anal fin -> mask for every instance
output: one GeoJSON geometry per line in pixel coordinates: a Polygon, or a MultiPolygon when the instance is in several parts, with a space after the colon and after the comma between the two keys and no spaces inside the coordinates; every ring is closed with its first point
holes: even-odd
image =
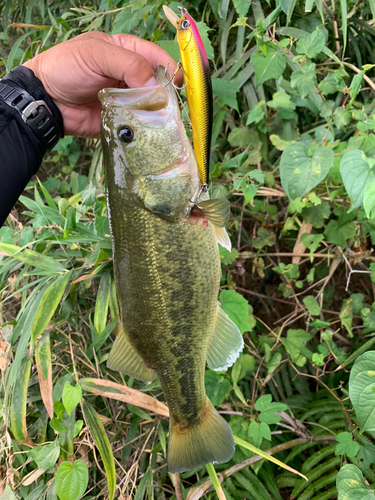
{"type": "Polygon", "coordinates": [[[243,338],[241,333],[238,328],[222,309],[218,304],[216,313],[213,333],[209,345],[207,353],[207,362],[209,367],[214,370],[219,371],[225,370],[235,362],[244,346],[243,338]]]}
{"type": "Polygon", "coordinates": [[[107,363],[107,367],[115,371],[118,371],[130,376],[147,384],[150,383],[156,379],[156,374],[155,370],[148,368],[143,360],[131,343],[129,338],[121,322],[118,338],[117,337],[111,350],[109,356],[107,363]]]}

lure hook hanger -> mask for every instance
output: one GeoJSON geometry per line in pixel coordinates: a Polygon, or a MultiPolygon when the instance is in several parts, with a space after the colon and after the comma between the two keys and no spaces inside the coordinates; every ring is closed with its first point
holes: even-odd
{"type": "Polygon", "coordinates": [[[183,68],[181,62],[177,62],[177,67],[173,74],[171,78],[170,79],[167,70],[170,63],[168,63],[165,69],[165,76],[167,80],[167,83],[163,86],[165,87],[169,85],[170,84],[177,90],[181,90],[185,89],[186,85],[186,82],[182,87],[178,87],[173,81],[179,70],[180,70],[180,68],[183,73],[183,68]]]}

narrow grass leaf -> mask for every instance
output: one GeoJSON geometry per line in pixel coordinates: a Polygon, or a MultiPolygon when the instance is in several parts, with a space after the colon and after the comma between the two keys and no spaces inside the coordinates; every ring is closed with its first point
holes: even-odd
{"type": "Polygon", "coordinates": [[[340,0],[341,16],[341,20],[343,35],[343,55],[345,52],[347,41],[347,4],[346,0],[340,0]]]}
{"type": "Polygon", "coordinates": [[[39,267],[48,271],[52,273],[57,273],[64,272],[65,269],[59,262],[52,258],[34,251],[28,249],[22,250],[18,246],[0,242],[0,252],[4,255],[12,256],[13,258],[31,265],[35,267],[39,267]]]}
{"type": "Polygon", "coordinates": [[[111,273],[106,271],[101,278],[97,295],[96,300],[94,316],[94,327],[99,335],[105,328],[107,321],[108,310],[111,290],[111,273]]]}
{"type": "Polygon", "coordinates": [[[300,476],[308,481],[307,477],[294,469],[288,466],[282,462],[272,456],[268,454],[256,447],[236,436],[232,436],[234,437],[234,442],[238,445],[253,452],[254,453],[270,461],[291,472],[300,476]]]}
{"type": "Polygon", "coordinates": [[[216,492],[219,499],[220,500],[226,500],[226,498],[221,486],[219,479],[217,476],[216,471],[212,463],[208,463],[207,465],[206,463],[206,469],[209,475],[216,492]]]}
{"type": "Polygon", "coordinates": [[[32,329],[31,346],[32,347],[37,339],[43,332],[48,325],[59,304],[61,299],[70,280],[73,272],[72,270],[54,279],[54,280],[48,287],[44,294],[34,320],[32,329]]]}
{"type": "Polygon", "coordinates": [[[145,496],[148,478],[151,473],[152,476],[152,469],[153,468],[149,467],[146,472],[145,474],[142,478],[137,489],[137,491],[134,497],[134,500],[142,500],[145,496]]]}
{"type": "Polygon", "coordinates": [[[83,414],[87,424],[92,434],[99,452],[106,472],[109,494],[109,499],[112,500],[114,497],[116,486],[116,476],[115,463],[110,443],[103,425],[97,413],[94,409],[85,399],[82,403],[83,414]]]}
{"type": "Polygon", "coordinates": [[[141,392],[119,384],[114,383],[108,380],[89,378],[84,378],[79,381],[82,388],[87,391],[95,394],[125,402],[148,410],[163,416],[168,417],[169,415],[169,410],[165,405],[154,398],[141,392]]]}
{"type": "Polygon", "coordinates": [[[53,400],[52,371],[50,341],[50,337],[48,333],[36,343],[35,354],[36,365],[39,379],[39,386],[43,402],[51,420],[54,416],[53,400]]]}
{"type": "Polygon", "coordinates": [[[27,393],[31,367],[32,363],[30,357],[24,357],[22,360],[18,376],[14,385],[13,390],[10,411],[10,417],[12,432],[16,440],[22,443],[32,443],[27,433],[26,420],[26,413],[27,393]]]}

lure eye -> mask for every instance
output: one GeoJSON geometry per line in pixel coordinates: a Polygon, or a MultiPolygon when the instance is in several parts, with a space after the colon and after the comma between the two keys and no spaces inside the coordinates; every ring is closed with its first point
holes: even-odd
{"type": "Polygon", "coordinates": [[[184,29],[188,29],[190,26],[190,22],[186,19],[184,19],[181,24],[181,27],[184,29]]]}
{"type": "Polygon", "coordinates": [[[127,126],[124,126],[119,130],[118,135],[120,139],[121,140],[126,143],[131,143],[134,138],[134,131],[131,127],[127,126]]]}

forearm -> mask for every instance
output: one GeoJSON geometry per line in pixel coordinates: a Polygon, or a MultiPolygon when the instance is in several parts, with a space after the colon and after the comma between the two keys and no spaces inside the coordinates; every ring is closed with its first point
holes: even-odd
{"type": "MultiPolygon", "coordinates": [[[[39,142],[35,135],[22,119],[19,113],[0,98],[0,225],[2,225],[30,179],[37,171],[42,161],[43,151],[39,142]]],[[[45,91],[42,84],[34,75],[32,71],[24,67],[17,67],[2,79],[2,83],[13,82],[28,92],[36,100],[44,100],[49,107],[58,123],[62,136],[63,132],[63,124],[61,115],[58,109],[45,91]]]]}

